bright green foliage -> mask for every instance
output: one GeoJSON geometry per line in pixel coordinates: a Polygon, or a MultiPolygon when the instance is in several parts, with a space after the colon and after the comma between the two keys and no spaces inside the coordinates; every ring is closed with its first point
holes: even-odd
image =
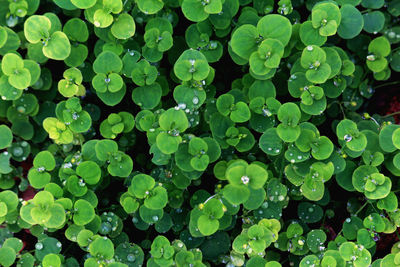
{"type": "Polygon", "coordinates": [[[366,63],[369,69],[374,72],[380,72],[384,70],[387,66],[388,62],[386,58],[390,53],[391,49],[389,41],[384,37],[380,37],[376,38],[375,39],[371,41],[368,47],[369,56],[368,54],[366,63]]]}
{"type": "Polygon", "coordinates": [[[199,81],[206,79],[209,74],[210,70],[210,66],[208,64],[207,60],[201,52],[191,49],[183,52],[177,60],[174,65],[174,72],[177,77],[183,81],[188,81],[192,80],[199,81]]]}
{"type": "Polygon", "coordinates": [[[251,255],[254,253],[259,253],[263,251],[278,239],[278,233],[281,228],[279,221],[275,219],[261,219],[259,223],[252,226],[247,229],[244,229],[241,234],[236,237],[232,244],[234,251],[241,254],[246,254],[251,255]]]}
{"type": "Polygon", "coordinates": [[[54,158],[52,154],[48,151],[40,151],[35,157],[33,163],[33,168],[30,169],[28,174],[28,178],[30,183],[33,187],[38,189],[43,188],[46,184],[50,182],[51,178],[51,174],[49,172],[53,170],[55,167],[56,163],[54,158]]]}
{"type": "Polygon", "coordinates": [[[64,60],[70,55],[71,51],[71,45],[69,40],[67,36],[64,32],[60,31],[56,31],[52,26],[52,21],[48,17],[40,15],[33,15],[26,20],[24,24],[24,30],[25,38],[31,43],[35,44],[40,42],[43,45],[42,49],[43,55],[50,59],[59,60],[64,60]]]}
{"type": "Polygon", "coordinates": [[[234,96],[230,94],[226,94],[219,96],[216,102],[216,106],[218,110],[222,115],[227,116],[229,115],[230,119],[235,122],[239,123],[241,122],[245,122],[249,120],[251,115],[250,112],[249,107],[244,102],[240,102],[234,103],[234,96]]]}
{"type": "Polygon", "coordinates": [[[28,223],[33,225],[38,224],[44,227],[53,228],[60,228],[65,224],[66,218],[64,207],[60,204],[55,201],[53,196],[50,192],[42,191],[37,193],[34,198],[27,203],[22,206],[20,210],[20,215],[23,220],[28,223]]]}
{"type": "Polygon", "coordinates": [[[338,6],[333,3],[322,3],[314,6],[312,10],[312,24],[314,28],[318,29],[319,34],[322,36],[331,36],[335,34],[340,23],[341,19],[341,14],[338,6]]]}
{"type": "Polygon", "coordinates": [[[400,186],[400,129],[396,107],[396,72],[400,72],[400,5],[397,0],[55,0],[0,0],[0,266],[87,267],[196,267],[219,266],[274,267],[290,266],[311,267],[383,267],[400,266],[400,244],[394,240],[400,224],[399,198],[400,186]]]}
{"type": "Polygon", "coordinates": [[[60,80],[58,83],[58,89],[60,93],[61,94],[65,97],[80,96],[85,95],[85,88],[82,84],[83,77],[81,72],[79,69],[75,68],[69,68],[63,73],[64,79],[60,80]]]}
{"type": "Polygon", "coordinates": [[[0,149],[3,149],[10,146],[12,142],[13,137],[12,132],[6,125],[0,125],[0,149]]]}
{"type": "Polygon", "coordinates": [[[364,165],[357,168],[354,172],[352,178],[352,182],[354,187],[357,191],[362,192],[370,199],[378,199],[385,198],[390,192],[392,184],[391,180],[389,178],[378,172],[378,169],[372,166],[364,165]]]}
{"type": "Polygon", "coordinates": [[[223,194],[225,198],[233,204],[237,205],[246,202],[254,194],[256,194],[257,190],[263,190],[262,188],[266,181],[267,181],[268,175],[267,171],[261,166],[255,163],[249,164],[243,161],[235,161],[237,162],[232,162],[226,170],[225,175],[226,178],[230,183],[224,187],[223,194]]]}
{"type": "Polygon", "coordinates": [[[132,131],[135,122],[134,117],[130,114],[132,113],[124,112],[120,112],[117,114],[113,113],[109,115],[107,119],[103,121],[100,125],[100,133],[101,133],[103,137],[108,138],[115,139],[118,134],[123,133],[127,133],[131,131],[132,131]]]}
{"type": "Polygon", "coordinates": [[[155,186],[155,181],[151,176],[143,174],[138,174],[132,179],[132,183],[128,189],[128,193],[133,197],[144,200],[143,203],[147,208],[154,210],[159,210],[164,208],[167,204],[168,197],[166,189],[162,187],[162,183],[155,186]]]}
{"type": "Polygon", "coordinates": [[[170,154],[176,152],[180,143],[182,142],[182,137],[181,139],[180,133],[185,131],[188,126],[188,120],[185,114],[181,109],[171,108],[166,111],[159,116],[159,121],[160,131],[156,138],[156,142],[158,147],[162,153],[166,154],[170,154]]]}

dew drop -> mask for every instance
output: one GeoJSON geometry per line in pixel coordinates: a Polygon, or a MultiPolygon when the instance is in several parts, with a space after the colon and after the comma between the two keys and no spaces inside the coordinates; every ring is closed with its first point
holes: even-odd
{"type": "Polygon", "coordinates": [[[23,153],[23,149],[20,147],[15,147],[13,150],[12,154],[17,157],[21,156],[23,153]]]}
{"type": "Polygon", "coordinates": [[[39,250],[43,249],[43,244],[39,242],[35,244],[35,249],[39,250]]]}
{"type": "Polygon", "coordinates": [[[127,256],[127,260],[130,262],[134,262],[136,259],[136,257],[132,254],[128,254],[127,256]]]}
{"type": "Polygon", "coordinates": [[[352,136],[351,135],[347,135],[347,133],[344,137],[344,139],[346,142],[350,142],[352,140],[352,136]]]}
{"type": "Polygon", "coordinates": [[[18,106],[17,109],[18,112],[21,113],[25,113],[26,109],[22,106],[18,106]]]}

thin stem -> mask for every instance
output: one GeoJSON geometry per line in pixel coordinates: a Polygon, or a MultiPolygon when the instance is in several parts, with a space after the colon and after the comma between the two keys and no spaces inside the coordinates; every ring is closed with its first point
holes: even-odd
{"type": "Polygon", "coordinates": [[[342,104],[339,102],[338,102],[340,109],[344,118],[345,120],[346,118],[346,117],[342,104]]]}
{"type": "Polygon", "coordinates": [[[357,214],[362,211],[364,208],[369,202],[367,200],[355,213],[353,216],[359,215],[357,214]]]}
{"type": "Polygon", "coordinates": [[[390,82],[378,85],[373,88],[375,89],[387,86],[392,85],[400,84],[400,81],[393,81],[395,82],[390,82]]]}
{"type": "Polygon", "coordinates": [[[327,108],[329,108],[334,104],[336,103],[339,104],[341,103],[337,100],[330,102],[327,106],[327,108]]]}
{"type": "Polygon", "coordinates": [[[279,178],[279,180],[281,180],[283,175],[284,163],[283,165],[285,157],[284,155],[285,155],[284,151],[285,152],[288,146],[286,145],[288,144],[285,144],[283,149],[281,158],[280,163],[281,167],[280,165],[279,178]]]}
{"type": "Polygon", "coordinates": [[[388,114],[382,117],[383,118],[391,117],[392,116],[399,115],[400,113],[400,111],[395,112],[390,114],[388,114]]]}
{"type": "MultiPolygon", "coordinates": [[[[367,200],[352,216],[357,216],[359,212],[361,212],[365,207],[368,203],[367,200]]],[[[343,230],[343,227],[336,236],[336,237],[340,235],[343,230]]]]}
{"type": "Polygon", "coordinates": [[[400,236],[398,232],[398,229],[396,229],[395,233],[398,239],[399,240],[400,240],[400,236]]]}

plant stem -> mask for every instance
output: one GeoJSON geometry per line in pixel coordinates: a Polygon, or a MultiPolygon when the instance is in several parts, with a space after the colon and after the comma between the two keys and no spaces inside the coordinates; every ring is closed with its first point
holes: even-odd
{"type": "MultiPolygon", "coordinates": [[[[361,212],[365,207],[368,203],[367,200],[352,216],[357,216],[359,212],[361,212]]],[[[342,233],[343,229],[343,226],[342,228],[336,236],[336,237],[340,235],[342,233]]]]}
{"type": "Polygon", "coordinates": [[[366,201],[355,213],[353,216],[359,215],[357,214],[362,211],[364,208],[369,202],[366,201]]]}
{"type": "Polygon", "coordinates": [[[286,151],[287,147],[288,147],[286,143],[285,143],[282,154],[280,161],[280,166],[281,164],[279,174],[279,180],[281,181],[283,175],[284,165],[284,163],[283,165],[285,157],[284,154],[285,154],[284,151],[286,151]]]}
{"type": "Polygon", "coordinates": [[[346,116],[343,108],[341,103],[339,102],[338,102],[340,109],[344,118],[345,120],[346,118],[346,116]]]}
{"type": "Polygon", "coordinates": [[[395,82],[390,82],[378,85],[373,88],[375,89],[387,86],[392,85],[400,84],[400,81],[393,81],[395,82]]]}
{"type": "Polygon", "coordinates": [[[381,118],[386,118],[392,116],[399,115],[400,113],[400,111],[399,111],[389,114],[386,115],[381,118]]]}

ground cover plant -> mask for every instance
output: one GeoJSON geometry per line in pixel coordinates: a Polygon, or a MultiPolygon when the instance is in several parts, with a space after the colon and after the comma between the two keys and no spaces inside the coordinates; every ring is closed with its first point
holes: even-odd
{"type": "Polygon", "coordinates": [[[395,0],[43,0],[0,0],[0,266],[168,267],[230,266],[267,267],[291,266],[312,267],[382,267],[400,266],[400,212],[398,205],[400,166],[400,125],[396,124],[399,107],[396,75],[400,70],[400,2],[395,0]]]}

